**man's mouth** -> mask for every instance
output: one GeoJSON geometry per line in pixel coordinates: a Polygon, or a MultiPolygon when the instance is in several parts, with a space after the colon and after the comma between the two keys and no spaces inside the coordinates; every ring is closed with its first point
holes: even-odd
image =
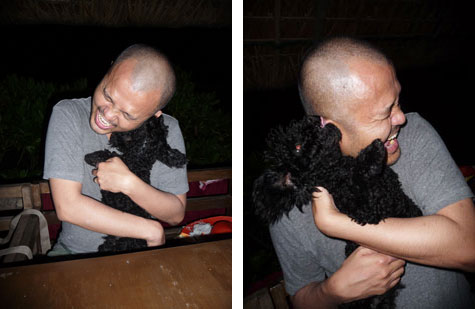
{"type": "Polygon", "coordinates": [[[108,122],[104,117],[100,111],[98,110],[96,114],[96,121],[95,121],[98,127],[104,130],[110,129],[110,128],[114,127],[114,125],[108,122]]]}
{"type": "Polygon", "coordinates": [[[396,132],[396,133],[389,137],[385,143],[384,144],[385,148],[386,147],[388,154],[392,154],[392,153],[396,152],[399,147],[399,144],[397,138],[399,132],[396,132]]]}

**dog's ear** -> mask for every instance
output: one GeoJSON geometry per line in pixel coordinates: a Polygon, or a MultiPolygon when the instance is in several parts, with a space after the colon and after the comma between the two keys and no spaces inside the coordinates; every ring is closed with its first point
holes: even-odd
{"type": "Polygon", "coordinates": [[[295,205],[301,210],[300,192],[291,181],[291,177],[289,173],[284,174],[276,172],[267,169],[261,176],[254,181],[252,196],[254,212],[265,224],[272,224],[279,220],[290,212],[295,205]]]}
{"type": "Polygon", "coordinates": [[[339,143],[341,139],[342,136],[340,131],[337,126],[332,123],[327,123],[324,128],[325,131],[328,136],[329,140],[334,144],[339,143]]]}
{"type": "Polygon", "coordinates": [[[368,146],[362,150],[361,150],[356,159],[357,163],[357,170],[360,175],[368,178],[373,176],[380,175],[383,171],[386,166],[387,158],[387,153],[384,144],[380,139],[376,139],[368,146]]]}

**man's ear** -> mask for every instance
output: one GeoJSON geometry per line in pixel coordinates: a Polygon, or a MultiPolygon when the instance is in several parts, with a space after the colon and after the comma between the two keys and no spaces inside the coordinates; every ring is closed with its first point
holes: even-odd
{"type": "Polygon", "coordinates": [[[160,117],[162,115],[162,111],[160,110],[158,111],[153,115],[157,118],[160,117]]]}
{"type": "Polygon", "coordinates": [[[329,123],[335,124],[334,121],[328,119],[321,116],[320,115],[321,122],[321,126],[322,128],[329,123]]]}
{"type": "Polygon", "coordinates": [[[320,116],[321,122],[321,126],[322,128],[326,125],[330,123],[338,127],[339,127],[339,124],[338,124],[334,121],[327,118],[321,117],[323,116],[320,116]]]}

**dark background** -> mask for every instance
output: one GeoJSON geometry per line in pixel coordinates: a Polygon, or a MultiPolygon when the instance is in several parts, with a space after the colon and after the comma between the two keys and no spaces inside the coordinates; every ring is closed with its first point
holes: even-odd
{"type": "Polygon", "coordinates": [[[87,78],[92,90],[102,78],[112,62],[119,53],[127,47],[136,43],[144,43],[156,47],[169,57],[174,65],[192,73],[192,78],[197,84],[199,90],[216,92],[225,107],[230,109],[231,103],[231,27],[195,27],[176,28],[154,27],[135,27],[125,26],[117,27],[78,25],[44,24],[34,24],[30,25],[4,25],[0,28],[2,33],[2,41],[1,74],[14,73],[33,77],[39,79],[55,81],[72,81],[83,76],[87,78]]]}
{"type": "Polygon", "coordinates": [[[264,140],[271,128],[302,117],[304,112],[299,99],[296,82],[300,62],[306,50],[313,44],[332,36],[349,36],[368,41],[380,48],[393,60],[402,89],[400,100],[404,112],[418,112],[434,126],[441,136],[458,165],[475,165],[475,156],[472,145],[473,141],[475,108],[472,96],[474,81],[473,43],[474,31],[469,14],[471,9],[462,1],[390,1],[294,1],[269,0],[260,2],[244,1],[244,192],[244,291],[247,295],[264,286],[268,286],[281,278],[280,270],[267,229],[253,214],[251,201],[252,183],[263,170],[262,152],[265,144],[264,140]]]}
{"type": "Polygon", "coordinates": [[[186,101],[181,107],[168,105],[164,111],[179,119],[190,159],[189,167],[226,166],[231,165],[231,0],[154,1],[150,0],[123,1],[119,0],[101,1],[77,0],[20,0],[0,2],[0,32],[1,36],[0,81],[15,76],[20,77],[12,83],[0,85],[0,142],[5,142],[0,149],[0,183],[34,180],[41,177],[45,135],[52,106],[62,99],[91,96],[112,62],[122,50],[135,43],[144,43],[157,48],[168,56],[177,73],[177,97],[186,101]],[[21,118],[41,119],[33,115],[39,108],[45,116],[40,125],[21,118]],[[79,90],[61,91],[62,86],[71,85],[83,80],[79,90]],[[200,152],[196,144],[205,145],[200,152]],[[186,87],[185,91],[180,93],[179,87],[186,87]],[[55,89],[49,97],[51,87],[55,89]],[[28,112],[29,101],[32,107],[28,112]],[[180,80],[181,74],[186,81],[180,80]],[[196,103],[196,109],[191,105],[196,103]]]}

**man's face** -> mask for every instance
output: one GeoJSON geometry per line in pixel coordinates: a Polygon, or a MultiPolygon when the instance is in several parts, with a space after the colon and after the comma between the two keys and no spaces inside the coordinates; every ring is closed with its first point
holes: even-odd
{"type": "MultiPolygon", "coordinates": [[[[133,89],[131,75],[135,61],[133,60],[126,60],[115,67],[109,74],[108,73],[97,87],[93,95],[90,122],[91,127],[97,134],[105,134],[109,137],[112,132],[126,132],[137,128],[146,120],[153,115],[158,101],[160,97],[158,91],[137,91],[133,89]]],[[[161,115],[161,111],[154,113],[157,117],[161,115]]]]}
{"type": "Polygon", "coordinates": [[[387,165],[392,165],[397,161],[401,153],[397,139],[400,127],[406,120],[405,116],[401,110],[399,103],[399,95],[401,88],[392,66],[374,63],[362,60],[350,62],[350,70],[361,82],[350,105],[350,116],[352,119],[351,125],[340,125],[336,124],[342,132],[342,140],[340,145],[343,153],[351,156],[356,157],[361,150],[369,145],[373,140],[378,139],[382,140],[385,144],[388,155],[387,165]]]}

